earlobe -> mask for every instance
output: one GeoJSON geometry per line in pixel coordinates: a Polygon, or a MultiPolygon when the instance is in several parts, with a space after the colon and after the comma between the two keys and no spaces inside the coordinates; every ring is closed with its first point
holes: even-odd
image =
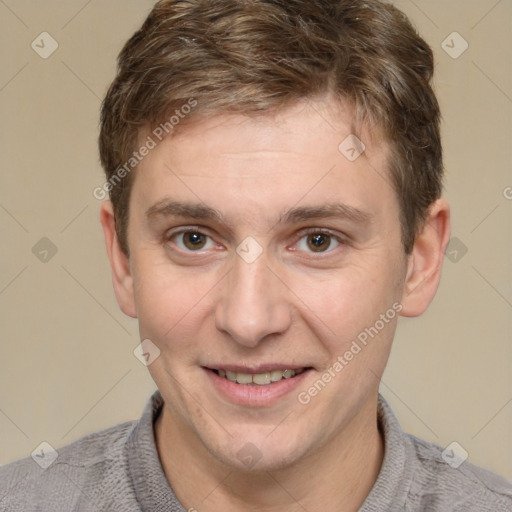
{"type": "Polygon", "coordinates": [[[450,238],[450,211],[448,203],[444,199],[439,199],[430,206],[427,218],[421,231],[416,238],[412,252],[409,256],[407,272],[402,299],[402,316],[411,317],[419,316],[426,310],[433,299],[437,290],[440,280],[445,251],[450,238]]]}
{"type": "Polygon", "coordinates": [[[121,249],[115,228],[115,218],[112,203],[109,201],[105,201],[101,204],[100,211],[100,221],[104,232],[106,247],[112,273],[112,280],[115,294],[119,305],[122,311],[127,315],[133,318],[137,317],[134,298],[133,281],[129,258],[121,249]]]}

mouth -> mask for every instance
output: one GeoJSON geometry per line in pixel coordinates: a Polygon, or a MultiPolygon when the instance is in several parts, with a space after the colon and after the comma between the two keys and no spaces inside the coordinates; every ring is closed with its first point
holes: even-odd
{"type": "Polygon", "coordinates": [[[289,368],[279,369],[275,369],[256,373],[252,373],[222,369],[208,369],[217,375],[229,381],[248,386],[265,386],[274,384],[285,379],[292,379],[310,369],[310,367],[303,367],[291,369],[289,368]]]}
{"type": "Polygon", "coordinates": [[[254,366],[230,365],[221,365],[214,367],[202,367],[212,386],[212,392],[217,396],[230,403],[246,407],[270,407],[288,396],[293,396],[294,392],[315,369],[309,366],[302,367],[288,363],[278,363],[254,366]]]}

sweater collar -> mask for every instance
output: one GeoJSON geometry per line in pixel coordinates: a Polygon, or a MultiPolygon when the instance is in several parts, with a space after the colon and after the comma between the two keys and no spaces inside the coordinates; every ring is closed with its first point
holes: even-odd
{"type": "MultiPolygon", "coordinates": [[[[176,497],[168,482],[162,467],[156,446],[154,426],[163,406],[163,398],[157,389],[149,399],[140,419],[134,426],[127,441],[127,454],[129,470],[135,492],[143,512],[186,512],[176,497]]],[[[394,510],[403,509],[412,478],[411,457],[408,452],[411,448],[407,442],[407,437],[402,430],[399,423],[390,406],[380,393],[378,399],[378,425],[384,439],[384,457],[377,479],[359,511],[360,512],[381,512],[385,510],[394,510]]]]}

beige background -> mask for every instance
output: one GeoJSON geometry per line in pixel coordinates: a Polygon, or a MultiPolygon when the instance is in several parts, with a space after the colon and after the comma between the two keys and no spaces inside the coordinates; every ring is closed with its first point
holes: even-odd
{"type": "MultiPolygon", "coordinates": [[[[135,321],[122,315],[114,298],[93,189],[103,183],[96,147],[99,103],[114,74],[115,58],[123,43],[141,23],[153,3],[148,0],[0,0],[1,67],[0,72],[1,155],[0,220],[2,239],[0,278],[0,464],[28,455],[44,440],[57,448],[87,433],[139,416],[154,386],[144,366],[132,355],[139,338],[135,321]],[[42,59],[30,46],[42,31],[48,31],[60,46],[48,59],[42,59]],[[45,236],[58,248],[56,254],[43,263],[31,250],[45,236]]],[[[469,460],[512,478],[512,202],[503,192],[512,186],[511,162],[512,106],[511,48],[512,0],[401,0],[396,2],[409,16],[437,53],[437,87],[444,114],[444,143],[448,176],[445,195],[453,209],[453,233],[468,249],[455,263],[446,258],[442,283],[434,303],[422,318],[401,320],[390,362],[380,386],[406,431],[444,446],[455,440],[469,452],[469,460]],[[442,49],[442,42],[455,30],[470,44],[468,50],[455,60],[442,49]]],[[[461,48],[461,40],[448,41],[454,52],[461,48]]]]}

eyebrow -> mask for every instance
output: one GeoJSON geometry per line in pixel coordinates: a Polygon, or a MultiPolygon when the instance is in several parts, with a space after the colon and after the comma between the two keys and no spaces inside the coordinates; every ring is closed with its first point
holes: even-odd
{"type": "MultiPolygon", "coordinates": [[[[345,219],[359,225],[364,225],[369,224],[373,217],[370,213],[364,211],[343,203],[329,203],[316,206],[307,206],[295,207],[285,212],[274,225],[281,224],[290,224],[297,223],[301,221],[328,218],[334,218],[345,219]]],[[[150,221],[159,217],[181,217],[202,220],[209,220],[224,224],[233,232],[233,227],[227,222],[222,213],[215,209],[202,203],[197,203],[164,199],[151,206],[145,213],[146,218],[150,221]]]]}
{"type": "Polygon", "coordinates": [[[157,217],[165,217],[172,216],[187,217],[196,219],[211,220],[219,222],[223,222],[223,216],[219,211],[204,204],[198,203],[175,201],[164,199],[152,206],[146,211],[145,215],[148,220],[151,220],[157,217]]]}
{"type": "Polygon", "coordinates": [[[292,208],[282,216],[279,222],[286,224],[297,223],[305,220],[327,218],[340,218],[349,220],[357,224],[368,224],[371,220],[373,216],[369,213],[346,204],[342,203],[330,203],[325,205],[315,206],[308,206],[292,208]]]}

